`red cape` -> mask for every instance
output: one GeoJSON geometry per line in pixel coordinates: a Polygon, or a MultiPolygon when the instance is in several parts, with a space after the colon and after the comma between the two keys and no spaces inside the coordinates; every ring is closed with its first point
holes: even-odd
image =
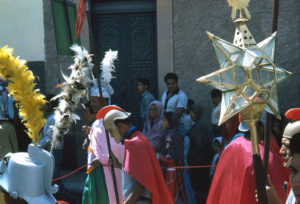
{"type": "MultiPolygon", "coordinates": [[[[207,200],[207,204],[223,203],[234,204],[242,203],[245,204],[250,204],[257,203],[255,199],[255,191],[256,187],[253,167],[252,164],[252,149],[251,142],[243,137],[239,137],[227,146],[222,153],[218,163],[216,169],[209,193],[207,200]]],[[[286,194],[283,189],[283,183],[288,180],[289,172],[287,168],[283,167],[283,161],[277,152],[274,152],[271,144],[269,155],[269,167],[268,172],[272,182],[280,199],[284,203],[286,199],[286,194]]],[[[259,147],[262,158],[263,152],[263,147],[260,143],[259,147]]]]}
{"type": "Polygon", "coordinates": [[[135,179],[142,185],[151,192],[153,204],[170,204],[174,202],[167,187],[159,164],[156,157],[154,150],[152,146],[144,135],[139,131],[135,131],[130,138],[124,140],[125,148],[125,154],[124,169],[129,175],[135,179]]]}

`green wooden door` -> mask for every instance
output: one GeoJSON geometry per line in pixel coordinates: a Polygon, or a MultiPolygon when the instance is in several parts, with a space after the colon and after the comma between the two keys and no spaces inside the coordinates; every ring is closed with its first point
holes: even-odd
{"type": "Polygon", "coordinates": [[[139,96],[137,90],[137,79],[141,77],[149,78],[150,82],[150,91],[157,97],[157,65],[156,30],[156,21],[155,2],[150,1],[142,2],[144,1],[115,2],[109,2],[93,3],[93,13],[92,18],[96,52],[100,60],[103,58],[105,51],[110,49],[119,51],[118,56],[118,61],[116,64],[116,78],[111,82],[115,92],[112,98],[112,103],[116,104],[133,113],[136,122],[138,121],[139,109],[139,96]]]}

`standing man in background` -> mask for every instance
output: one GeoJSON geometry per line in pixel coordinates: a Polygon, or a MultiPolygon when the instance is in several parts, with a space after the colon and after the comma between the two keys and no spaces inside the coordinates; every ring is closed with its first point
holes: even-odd
{"type": "Polygon", "coordinates": [[[167,88],[167,90],[163,93],[161,101],[163,105],[164,109],[164,112],[176,112],[180,120],[179,130],[183,137],[187,134],[186,133],[184,126],[184,120],[185,110],[187,109],[188,99],[187,95],[178,87],[178,76],[174,73],[167,73],[164,78],[167,88]]]}
{"type": "Polygon", "coordinates": [[[140,116],[142,119],[142,123],[143,125],[142,130],[145,135],[146,129],[145,131],[146,126],[146,122],[148,118],[149,107],[152,101],[153,102],[155,100],[154,96],[148,91],[150,84],[149,80],[145,78],[140,78],[136,81],[138,81],[137,88],[138,88],[138,92],[141,96],[140,111],[140,116]]]}

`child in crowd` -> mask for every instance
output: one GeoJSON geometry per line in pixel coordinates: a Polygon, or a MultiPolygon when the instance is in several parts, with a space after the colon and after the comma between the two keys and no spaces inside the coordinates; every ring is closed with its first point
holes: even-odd
{"type": "Polygon", "coordinates": [[[151,144],[157,153],[160,149],[161,145],[162,127],[162,123],[163,107],[161,102],[159,101],[153,101],[150,105],[146,128],[146,136],[151,144]]]}
{"type": "MultiPolygon", "coordinates": [[[[219,159],[220,155],[222,151],[222,137],[218,137],[214,138],[213,142],[213,146],[215,153],[213,158],[212,163],[213,166],[217,165],[217,163],[219,159]]],[[[212,179],[215,169],[215,167],[211,167],[210,172],[210,176],[212,179]]]]}
{"type": "Polygon", "coordinates": [[[189,135],[193,125],[194,125],[195,122],[192,119],[190,113],[191,109],[194,104],[194,101],[192,99],[188,99],[188,103],[186,113],[183,117],[184,125],[184,131],[185,135],[183,135],[184,137],[184,163],[187,167],[188,166],[188,162],[187,159],[190,146],[190,139],[188,135],[189,135]]]}
{"type": "Polygon", "coordinates": [[[180,191],[180,196],[182,200],[186,200],[186,197],[184,189],[183,177],[183,173],[182,169],[167,168],[170,167],[179,166],[183,164],[184,155],[183,138],[179,131],[179,118],[175,112],[165,112],[162,118],[162,128],[164,131],[162,138],[162,143],[160,155],[160,161],[164,175],[165,175],[167,185],[169,189],[174,201],[176,201],[178,196],[178,192],[180,191]]]}

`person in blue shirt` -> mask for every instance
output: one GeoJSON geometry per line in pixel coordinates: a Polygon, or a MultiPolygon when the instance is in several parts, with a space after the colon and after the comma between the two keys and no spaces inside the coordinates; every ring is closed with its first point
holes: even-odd
{"type": "Polygon", "coordinates": [[[148,91],[150,85],[150,81],[148,79],[144,78],[140,78],[136,81],[138,81],[137,88],[138,88],[138,92],[141,96],[140,109],[140,116],[142,120],[142,125],[143,123],[142,130],[145,135],[145,133],[146,121],[147,121],[150,104],[155,100],[154,96],[148,91]]]}

